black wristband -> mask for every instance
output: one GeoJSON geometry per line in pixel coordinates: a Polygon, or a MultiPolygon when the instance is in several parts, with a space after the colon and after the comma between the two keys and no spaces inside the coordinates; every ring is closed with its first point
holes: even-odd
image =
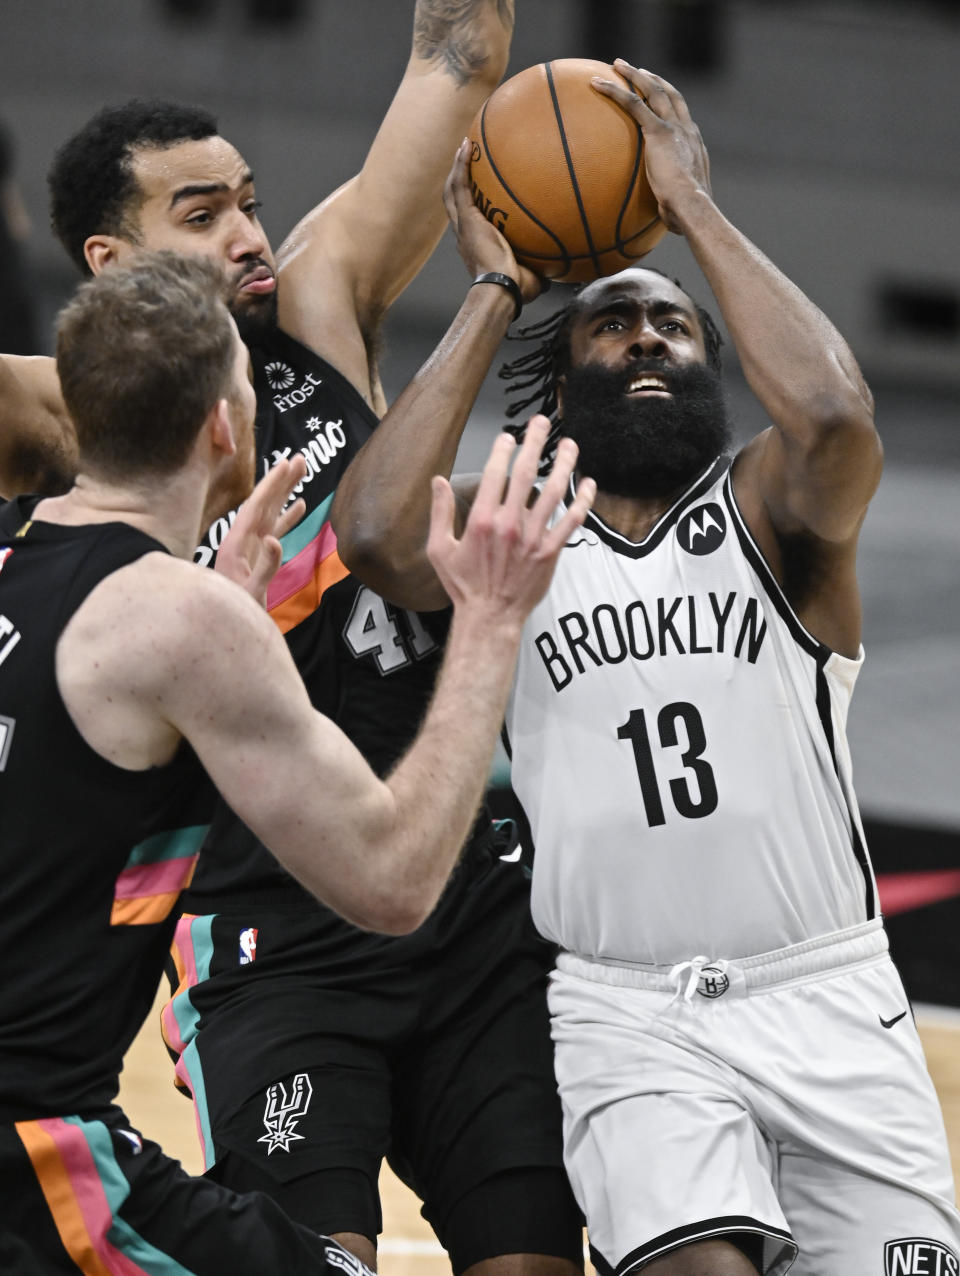
{"type": "Polygon", "coordinates": [[[475,278],[471,287],[477,284],[494,284],[507,289],[513,299],[515,308],[511,322],[516,321],[522,310],[524,302],[519,285],[513,278],[506,274],[499,272],[490,272],[479,275],[475,278]]]}

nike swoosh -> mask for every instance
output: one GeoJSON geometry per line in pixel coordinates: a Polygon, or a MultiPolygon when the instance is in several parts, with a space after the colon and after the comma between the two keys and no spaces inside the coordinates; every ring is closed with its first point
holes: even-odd
{"type": "Polygon", "coordinates": [[[880,1016],[880,1022],[883,1028],[888,1029],[890,1028],[904,1018],[907,1012],[904,1011],[899,1014],[887,1020],[880,1016]]]}
{"type": "Polygon", "coordinates": [[[498,857],[501,862],[510,863],[519,861],[522,853],[522,847],[518,845],[513,850],[498,857]]]}

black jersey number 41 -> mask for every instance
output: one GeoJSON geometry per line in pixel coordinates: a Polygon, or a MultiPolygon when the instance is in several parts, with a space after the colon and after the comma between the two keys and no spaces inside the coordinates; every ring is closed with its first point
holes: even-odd
{"type": "MultiPolygon", "coordinates": [[[[702,720],[698,711],[693,705],[685,702],[674,702],[661,709],[656,718],[656,730],[660,748],[664,750],[680,748],[680,763],[689,774],[669,780],[669,788],[674,807],[681,816],[688,818],[702,818],[711,814],[717,807],[718,797],[713,770],[703,756],[707,745],[702,720]],[[685,740],[681,738],[679,728],[682,724],[685,740]]],[[[665,824],[666,819],[645,712],[635,708],[617,731],[618,738],[631,743],[647,819],[651,827],[665,824]]]]}

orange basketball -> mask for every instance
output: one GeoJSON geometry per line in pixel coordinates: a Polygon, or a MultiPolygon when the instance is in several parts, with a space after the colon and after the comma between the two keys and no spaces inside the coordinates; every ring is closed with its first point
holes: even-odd
{"type": "Polygon", "coordinates": [[[475,203],[508,240],[519,262],[547,278],[567,282],[590,280],[619,271],[645,255],[666,233],[644,173],[642,134],[638,126],[619,106],[590,87],[591,76],[620,79],[608,63],[584,59],[561,59],[532,66],[504,82],[483,105],[471,127],[471,179],[475,203]]]}

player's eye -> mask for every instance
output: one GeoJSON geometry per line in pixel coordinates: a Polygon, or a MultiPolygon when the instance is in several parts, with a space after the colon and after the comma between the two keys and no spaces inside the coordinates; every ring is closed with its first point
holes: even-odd
{"type": "Polygon", "coordinates": [[[242,207],[244,213],[250,216],[255,216],[260,208],[262,207],[262,200],[252,199],[245,202],[242,207]]]}
{"type": "Polygon", "coordinates": [[[598,325],[596,331],[598,332],[622,330],[625,326],[624,321],[621,317],[615,316],[611,316],[601,320],[598,325]]]}
{"type": "Polygon", "coordinates": [[[185,223],[189,225],[205,225],[212,221],[213,217],[212,213],[208,210],[203,209],[192,212],[189,216],[185,218],[185,223]]]}

